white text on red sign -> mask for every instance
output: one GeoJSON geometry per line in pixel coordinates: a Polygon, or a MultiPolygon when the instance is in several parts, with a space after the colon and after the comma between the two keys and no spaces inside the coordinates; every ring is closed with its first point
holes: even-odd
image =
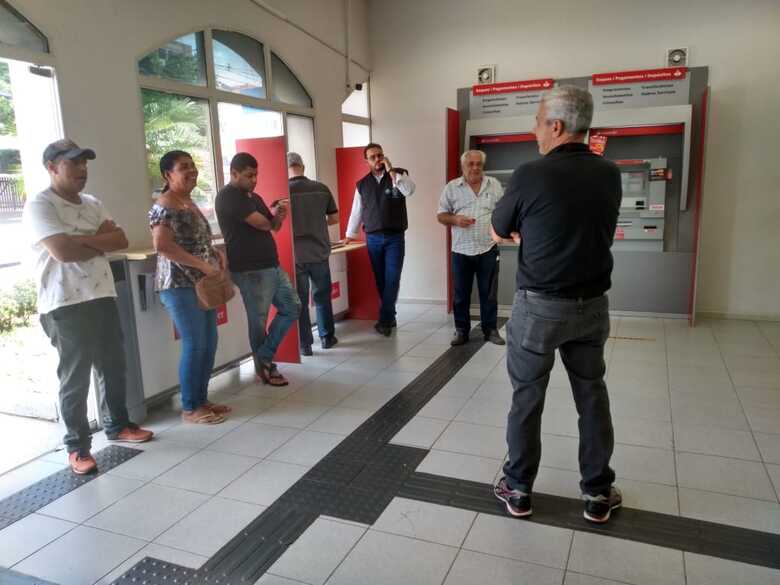
{"type": "Polygon", "coordinates": [[[678,67],[674,68],[666,68],[647,70],[630,71],[595,74],[591,77],[593,85],[601,85],[625,83],[638,83],[652,81],[683,80],[686,77],[688,69],[685,67],[678,67]]]}
{"type": "Polygon", "coordinates": [[[473,96],[505,93],[511,93],[527,91],[535,91],[551,89],[554,84],[554,79],[539,79],[537,80],[532,80],[508,82],[494,84],[480,85],[475,85],[471,88],[473,96]]]}

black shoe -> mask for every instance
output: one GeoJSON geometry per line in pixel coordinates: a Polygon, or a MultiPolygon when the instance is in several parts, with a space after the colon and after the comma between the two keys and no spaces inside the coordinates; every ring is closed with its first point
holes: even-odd
{"type": "Polygon", "coordinates": [[[322,349],[328,349],[334,347],[338,343],[338,339],[334,335],[330,335],[325,337],[321,341],[321,345],[322,349]]]}
{"type": "Polygon", "coordinates": [[[377,322],[374,326],[375,330],[382,335],[386,337],[390,337],[392,330],[391,326],[380,322],[377,322]]]}
{"type": "Polygon", "coordinates": [[[470,340],[468,334],[460,331],[456,331],[451,341],[451,346],[457,346],[465,344],[470,340]]]}
{"type": "Polygon", "coordinates": [[[302,346],[300,350],[301,355],[309,357],[313,356],[313,352],[311,346],[302,346]]]}
{"type": "Polygon", "coordinates": [[[590,522],[602,524],[607,522],[611,516],[611,511],[621,507],[622,503],[622,494],[618,488],[611,486],[609,496],[601,495],[593,496],[585,494],[583,496],[585,503],[584,518],[590,522]]]}
{"type": "Polygon", "coordinates": [[[392,322],[389,323],[389,326],[392,328],[397,328],[397,323],[396,319],[393,319],[392,322]]]}
{"type": "Polygon", "coordinates": [[[517,490],[510,489],[507,484],[506,477],[502,477],[494,487],[493,490],[495,497],[504,502],[508,513],[515,517],[527,517],[532,515],[531,498],[530,494],[517,490]]]}
{"type": "Polygon", "coordinates": [[[486,342],[490,342],[497,345],[502,346],[506,344],[505,340],[502,338],[497,330],[494,329],[484,333],[484,339],[486,342]]]}

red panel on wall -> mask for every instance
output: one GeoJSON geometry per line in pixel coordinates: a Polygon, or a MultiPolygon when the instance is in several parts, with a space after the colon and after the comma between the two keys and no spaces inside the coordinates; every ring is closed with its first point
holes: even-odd
{"type": "Polygon", "coordinates": [[[492,144],[517,143],[528,142],[532,142],[536,141],[536,136],[532,133],[513,133],[515,134],[493,135],[478,136],[474,139],[477,145],[492,144]]]}
{"type": "MultiPolygon", "coordinates": [[[[289,197],[286,158],[286,142],[284,137],[271,137],[273,138],[241,139],[236,141],[237,152],[250,152],[258,161],[258,179],[255,191],[262,197],[268,207],[276,200],[289,197]]],[[[294,287],[295,269],[291,224],[289,215],[279,231],[273,233],[279,255],[280,265],[287,274],[294,287]]],[[[274,359],[279,362],[300,363],[298,326],[293,325],[280,345],[274,359]]],[[[276,312],[272,305],[269,315],[269,323],[276,312]]]]}
{"type": "Polygon", "coordinates": [[[694,210],[694,233],[696,238],[694,242],[694,254],[689,301],[689,325],[694,327],[696,315],[695,302],[698,282],[699,250],[701,235],[700,221],[702,202],[702,194],[704,175],[706,133],[708,110],[708,105],[710,97],[710,88],[706,87],[704,91],[702,98],[699,132],[699,142],[694,165],[694,172],[696,179],[694,210]]]}
{"type": "Polygon", "coordinates": [[[612,137],[643,136],[655,135],[678,134],[684,133],[684,124],[667,124],[663,125],[643,126],[630,127],[608,128],[594,128],[590,130],[590,135],[598,135],[612,137]]]}
{"type": "MultiPolygon", "coordinates": [[[[446,172],[445,181],[448,182],[456,178],[460,175],[460,166],[459,162],[460,154],[460,143],[459,139],[460,129],[460,115],[458,111],[447,107],[446,114],[446,172]]],[[[447,225],[446,232],[445,264],[447,267],[447,308],[448,312],[452,312],[454,295],[451,260],[451,228],[447,225]]]]}
{"type": "MultiPolygon", "coordinates": [[[[368,254],[366,247],[347,253],[348,293],[349,308],[348,313],[350,318],[370,320],[377,320],[379,316],[379,309],[380,303],[368,254]]],[[[340,225],[340,234],[345,234],[350,214],[357,181],[364,177],[369,172],[363,154],[363,147],[336,148],[336,154],[338,185],[338,201],[340,225]]],[[[365,240],[365,236],[362,231],[359,236],[359,240],[365,240]]]]}

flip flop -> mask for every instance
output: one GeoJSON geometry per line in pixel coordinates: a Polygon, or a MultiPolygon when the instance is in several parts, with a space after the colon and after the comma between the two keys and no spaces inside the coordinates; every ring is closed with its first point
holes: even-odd
{"type": "Polygon", "coordinates": [[[271,363],[261,363],[257,375],[264,384],[277,387],[285,386],[289,384],[289,383],[278,371],[275,364],[271,363]]]}
{"type": "Polygon", "coordinates": [[[232,412],[233,408],[227,405],[208,402],[206,402],[202,405],[208,408],[213,413],[219,415],[223,415],[232,412]]]}

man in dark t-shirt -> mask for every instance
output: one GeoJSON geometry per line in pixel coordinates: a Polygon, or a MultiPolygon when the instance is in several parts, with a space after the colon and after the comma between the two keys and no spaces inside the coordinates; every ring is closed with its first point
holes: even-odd
{"type": "Polygon", "coordinates": [[[270,210],[261,197],[253,192],[256,185],[258,168],[257,160],[249,153],[239,153],[231,160],[230,181],[217,195],[215,206],[218,220],[226,245],[228,264],[233,279],[240,291],[246,310],[249,327],[249,339],[254,358],[256,374],[266,385],[283,386],[289,384],[272,361],[277,348],[300,313],[300,303],[288,276],[280,266],[275,242],[271,232],[279,230],[288,213],[285,200],[274,204],[270,210]],[[278,312],[266,331],[268,312],[272,303],[278,312]]]}
{"type": "Polygon", "coordinates": [[[541,100],[534,129],[542,159],[522,165],[514,172],[503,198],[498,202],[491,218],[495,238],[512,238],[520,242],[518,253],[517,291],[507,331],[507,368],[514,392],[507,425],[508,458],[494,492],[514,517],[531,515],[531,491],[541,460],[541,420],[546,390],[557,348],[567,371],[579,417],[581,490],[585,504],[584,518],[600,524],[609,520],[611,511],[622,504],[621,493],[612,485],[616,475],[609,466],[614,442],[605,374],[604,349],[610,327],[606,290],[610,289],[613,264],[611,250],[622,194],[620,174],[615,164],[589,151],[583,142],[591,122],[594,101],[587,90],[565,85],[552,90],[541,100]]]}
{"type": "Polygon", "coordinates": [[[323,350],[337,345],[331,296],[331,276],[329,262],[331,250],[328,226],[339,223],[337,206],[328,187],[320,182],[309,179],[304,175],[305,168],[301,156],[294,152],[288,152],[287,157],[290,199],[292,209],[294,245],[296,268],[296,284],[302,308],[298,323],[300,336],[301,354],[311,357],[313,338],[309,310],[310,280],[312,285],[312,296],[316,309],[318,332],[323,350]]]}

